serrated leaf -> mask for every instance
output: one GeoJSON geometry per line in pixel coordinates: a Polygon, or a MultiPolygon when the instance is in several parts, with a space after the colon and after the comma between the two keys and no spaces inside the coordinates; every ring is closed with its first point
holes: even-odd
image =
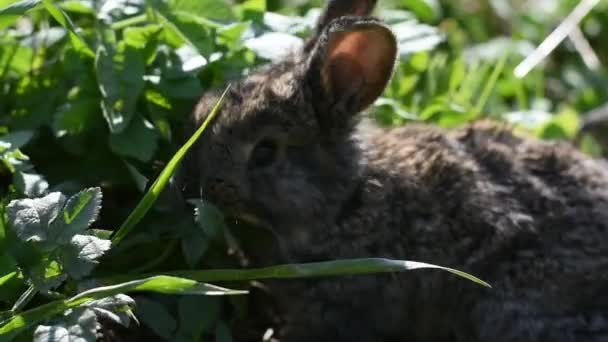
{"type": "Polygon", "coordinates": [[[24,274],[29,283],[34,286],[36,290],[43,291],[47,291],[56,288],[64,282],[67,277],[67,275],[63,273],[61,266],[55,261],[44,260],[39,263],[24,270],[24,274]]]}
{"type": "Polygon", "coordinates": [[[127,327],[130,321],[130,308],[135,305],[135,301],[129,296],[122,294],[117,294],[119,295],[104,298],[92,301],[84,305],[85,306],[91,308],[98,315],[127,327]]]}
{"type": "Polygon", "coordinates": [[[56,219],[64,205],[66,199],[60,192],[54,192],[42,198],[15,200],[10,202],[7,208],[8,218],[9,224],[21,240],[26,241],[45,241],[48,236],[48,228],[50,223],[56,219]]]}
{"type": "Polygon", "coordinates": [[[74,235],[82,232],[87,229],[90,224],[96,220],[101,207],[102,195],[100,188],[90,188],[81,191],[68,199],[61,213],[53,223],[50,228],[53,236],[53,241],[59,244],[65,244],[69,242],[74,235]]]}
{"type": "Polygon", "coordinates": [[[63,247],[60,252],[60,259],[66,271],[75,279],[79,279],[89,274],[98,263],[96,260],[104,254],[111,246],[111,241],[100,239],[94,236],[88,235],[75,235],[72,239],[70,245],[63,247]]]}
{"type": "Polygon", "coordinates": [[[95,342],[98,325],[97,319],[94,311],[88,308],[77,308],[72,310],[68,310],[62,319],[51,325],[41,325],[37,327],[34,333],[34,342],[95,342]]]}

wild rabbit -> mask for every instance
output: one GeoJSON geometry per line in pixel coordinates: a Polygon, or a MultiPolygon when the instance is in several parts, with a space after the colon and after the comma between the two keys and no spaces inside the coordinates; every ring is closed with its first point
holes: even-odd
{"type": "MultiPolygon", "coordinates": [[[[382,22],[369,16],[375,0],[334,0],[321,18],[315,34],[300,52],[234,83],[217,116],[185,166],[183,187],[219,206],[230,217],[273,230],[279,247],[257,261],[259,265],[365,257],[380,257],[415,260],[452,267],[475,274],[494,285],[490,290],[443,272],[432,271],[271,282],[271,288],[283,305],[288,322],[279,334],[284,341],[608,341],[608,168],[564,143],[548,143],[518,136],[502,125],[482,121],[451,132],[422,124],[390,129],[378,128],[358,115],[382,93],[393,72],[398,48],[394,35],[382,22]]],[[[195,110],[194,126],[199,126],[219,97],[217,92],[205,94],[195,110]]]]}

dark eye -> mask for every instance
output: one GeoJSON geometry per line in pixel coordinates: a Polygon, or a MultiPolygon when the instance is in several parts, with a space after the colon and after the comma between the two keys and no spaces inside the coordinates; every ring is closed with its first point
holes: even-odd
{"type": "Polygon", "coordinates": [[[257,144],[252,152],[250,160],[250,165],[254,168],[262,168],[267,167],[274,163],[277,157],[278,151],[278,143],[272,139],[266,138],[257,143],[257,144]]]}

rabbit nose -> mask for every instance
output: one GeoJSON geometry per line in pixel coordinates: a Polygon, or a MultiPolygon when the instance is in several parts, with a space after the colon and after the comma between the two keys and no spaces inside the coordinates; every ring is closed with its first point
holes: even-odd
{"type": "Polygon", "coordinates": [[[235,186],[229,182],[221,178],[217,177],[208,181],[207,187],[207,192],[209,196],[212,201],[217,201],[220,203],[231,203],[237,201],[237,191],[235,186]]]}

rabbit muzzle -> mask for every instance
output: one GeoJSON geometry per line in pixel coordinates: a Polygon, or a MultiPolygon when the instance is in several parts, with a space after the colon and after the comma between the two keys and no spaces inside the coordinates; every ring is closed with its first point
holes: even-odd
{"type": "Polygon", "coordinates": [[[206,182],[204,188],[206,194],[210,201],[215,203],[220,206],[230,206],[238,202],[239,198],[237,189],[235,185],[228,181],[220,177],[214,177],[206,182]]]}

